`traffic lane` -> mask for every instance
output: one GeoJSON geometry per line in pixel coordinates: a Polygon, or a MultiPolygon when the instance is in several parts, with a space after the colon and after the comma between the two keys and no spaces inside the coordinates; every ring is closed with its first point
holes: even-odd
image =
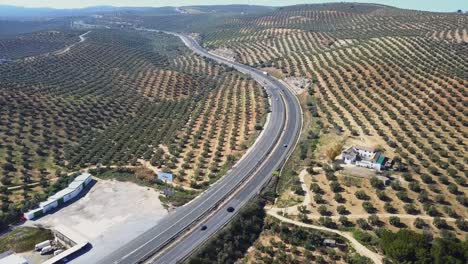
{"type": "MultiPolygon", "coordinates": [[[[136,250],[143,250],[138,246],[144,244],[151,240],[150,244],[157,243],[168,240],[173,234],[173,230],[179,229],[181,225],[187,224],[184,222],[179,222],[174,226],[174,220],[179,219],[183,214],[188,218],[194,218],[193,213],[197,214],[208,208],[204,207],[197,211],[193,211],[193,208],[189,208],[186,206],[183,210],[179,210],[176,214],[170,214],[167,221],[163,221],[152,229],[119,250],[122,254],[113,255],[115,256],[114,260],[118,260],[122,261],[126,258],[130,258],[127,252],[133,254],[137,254],[136,250]],[[156,240],[155,237],[159,237],[156,240]]],[[[266,153],[262,147],[254,149],[246,160],[247,164],[238,164],[236,168],[230,173],[236,175],[243,175],[248,173],[250,168],[253,168],[258,163],[258,159],[256,158],[266,153]]],[[[271,144],[272,136],[274,135],[273,131],[278,131],[283,122],[282,118],[271,118],[272,127],[267,129],[272,132],[273,135],[267,135],[262,139],[267,143],[271,144]]],[[[284,109],[281,104],[277,102],[273,102],[272,105],[273,112],[277,112],[277,114],[273,113],[273,115],[280,115],[284,113],[284,109]]],[[[218,188],[223,188],[226,186],[237,184],[235,177],[226,175],[232,181],[223,181],[218,188]]],[[[200,197],[196,199],[199,205],[201,203],[205,204],[210,202],[205,199],[205,197],[200,197]]],[[[109,259],[104,259],[102,263],[105,263],[109,259]]],[[[259,142],[260,147],[264,142],[259,142]]],[[[210,188],[211,192],[217,191],[210,188]]],[[[209,190],[206,195],[211,195],[209,190]]],[[[219,196],[212,199],[218,200],[219,196]]],[[[193,207],[194,203],[189,206],[193,207]]]]}
{"type": "MultiPolygon", "coordinates": [[[[163,263],[166,259],[164,258],[162,259],[163,263]]],[[[283,153],[285,151],[282,150],[279,152],[283,153]]],[[[213,221],[216,221],[216,217],[215,220],[213,221]]],[[[274,160],[276,160],[275,157],[274,160]]],[[[195,230],[195,232],[196,232],[196,231],[195,230]]],[[[190,243],[190,242],[189,241],[189,243],[190,243]]],[[[172,255],[172,254],[171,253],[171,255],[172,255]]]]}
{"type": "MultiPolygon", "coordinates": [[[[206,222],[207,230],[203,231],[194,230],[187,238],[185,238],[181,244],[179,244],[170,251],[159,258],[155,263],[170,263],[174,262],[174,256],[184,256],[192,251],[194,246],[199,244],[205,240],[219,229],[224,223],[228,222],[231,215],[222,209],[206,222]]],[[[294,133],[296,133],[300,125],[297,118],[300,114],[300,110],[295,103],[291,102],[291,100],[287,100],[290,108],[294,114],[290,116],[289,122],[294,128],[287,131],[291,133],[291,137],[286,134],[286,138],[292,139],[287,143],[291,145],[295,144],[295,138],[294,133]]],[[[258,189],[258,186],[264,186],[261,183],[257,184],[249,184],[247,188],[239,195],[242,196],[249,196],[254,194],[251,189],[253,188],[258,189]]],[[[230,202],[224,209],[236,203],[239,208],[242,202],[249,199],[240,200],[235,198],[234,202],[230,202]]],[[[271,84],[278,86],[282,90],[286,88],[279,82],[273,79],[271,84]]],[[[268,179],[268,177],[254,178],[254,181],[268,179]]],[[[293,96],[288,89],[284,91],[288,93],[289,99],[293,96]]],[[[270,157],[270,161],[277,160],[270,157]]],[[[275,167],[274,165],[269,168],[275,167]]]]}
{"type": "MultiPolygon", "coordinates": [[[[138,259],[140,258],[140,256],[137,252],[136,255],[135,253],[133,257],[132,255],[132,259],[134,256],[137,260],[138,259]]],[[[143,252],[147,251],[146,250],[145,248],[142,248],[140,251],[144,254],[143,252]]],[[[154,246],[152,244],[148,244],[148,247],[151,248],[154,246]]],[[[246,171],[244,172],[240,172],[243,173],[249,173],[246,171]]],[[[154,241],[157,243],[158,243],[158,241],[154,241]]],[[[256,164],[256,161],[252,161],[255,162],[256,164]]],[[[131,259],[127,259],[130,260],[131,260],[131,259]]],[[[165,239],[164,237],[163,239],[165,239]]]]}
{"type": "MultiPolygon", "coordinates": [[[[234,214],[227,211],[227,208],[233,206],[237,211],[254,196],[257,194],[270,178],[269,177],[280,164],[286,153],[280,150],[275,152],[275,156],[271,158],[271,162],[266,164],[263,168],[240,193],[235,196],[233,200],[228,203],[224,206],[216,213],[206,221],[201,223],[186,237],[182,241],[160,256],[152,263],[175,263],[191,253],[194,250],[201,244],[208,239],[226,224],[234,217],[234,214]],[[208,228],[203,231],[199,227],[204,225],[208,228]]],[[[291,140],[287,143],[293,143],[291,140]]]]}
{"type": "MultiPolygon", "coordinates": [[[[286,157],[288,151],[282,151],[280,146],[279,149],[274,152],[275,157],[270,157],[267,163],[262,164],[262,170],[255,175],[246,187],[239,193],[235,195],[233,199],[218,211],[205,222],[197,225],[193,231],[179,243],[168,251],[158,257],[154,263],[175,263],[182,259],[196,249],[197,245],[201,244],[208,239],[228,222],[235,215],[226,211],[229,206],[232,206],[237,210],[241,208],[248,200],[258,193],[265,184],[271,174],[275,170],[286,157]],[[198,228],[204,225],[208,228],[203,231],[198,228]]],[[[282,142],[291,145],[295,144],[295,134],[298,123],[296,118],[300,111],[293,102],[289,102],[291,108],[294,108],[292,116],[288,120],[289,125],[285,135],[283,136],[286,140],[282,142]]]]}

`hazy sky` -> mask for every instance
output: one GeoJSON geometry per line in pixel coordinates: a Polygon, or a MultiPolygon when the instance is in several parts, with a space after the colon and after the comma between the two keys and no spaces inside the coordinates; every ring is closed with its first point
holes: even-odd
{"type": "MultiPolygon", "coordinates": [[[[126,6],[171,6],[194,5],[234,4],[246,4],[269,5],[277,6],[298,4],[303,3],[344,2],[337,0],[333,1],[327,0],[255,0],[174,0],[89,0],[49,0],[45,1],[41,0],[0,0],[0,4],[33,7],[74,8],[101,5],[126,6]]],[[[459,9],[468,10],[468,0],[364,0],[344,1],[347,2],[368,2],[385,4],[404,8],[435,11],[454,11],[459,9]]]]}

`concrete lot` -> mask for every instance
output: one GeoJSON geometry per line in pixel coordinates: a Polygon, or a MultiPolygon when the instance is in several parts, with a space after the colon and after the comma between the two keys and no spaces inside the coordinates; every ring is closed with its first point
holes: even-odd
{"type": "Polygon", "coordinates": [[[92,263],[114,250],[151,227],[164,216],[167,214],[158,197],[159,193],[153,189],[139,186],[133,183],[103,180],[98,180],[85,196],[71,204],[51,214],[45,216],[35,221],[28,221],[25,225],[40,225],[52,228],[59,225],[65,225],[88,239],[93,248],[70,263],[92,263]]]}

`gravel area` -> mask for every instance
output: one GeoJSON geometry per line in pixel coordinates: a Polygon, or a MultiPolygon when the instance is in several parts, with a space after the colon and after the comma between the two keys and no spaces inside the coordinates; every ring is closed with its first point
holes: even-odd
{"type": "Polygon", "coordinates": [[[167,210],[163,207],[159,199],[159,193],[153,189],[140,186],[133,183],[104,180],[98,180],[85,196],[71,204],[59,210],[52,214],[47,215],[35,221],[28,221],[25,225],[40,225],[52,228],[59,225],[65,225],[88,239],[93,248],[81,256],[70,262],[73,263],[92,263],[119,247],[155,225],[161,218],[167,214],[167,210]]]}
{"type": "Polygon", "coordinates": [[[311,81],[309,79],[301,77],[288,77],[283,80],[293,89],[293,90],[295,94],[300,94],[308,90],[305,89],[311,84],[311,81]]]}
{"type": "Polygon", "coordinates": [[[219,48],[208,51],[211,53],[225,58],[230,61],[236,61],[236,53],[231,49],[224,47],[219,47],[219,48]]]}

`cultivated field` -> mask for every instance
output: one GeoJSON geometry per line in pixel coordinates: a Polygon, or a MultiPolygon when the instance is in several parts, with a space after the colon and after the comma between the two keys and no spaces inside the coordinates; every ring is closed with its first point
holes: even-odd
{"type": "MultiPolygon", "coordinates": [[[[386,173],[394,179],[391,187],[384,187],[367,177],[355,177],[333,168],[314,174],[312,178],[317,200],[312,202],[312,214],[317,215],[317,209],[323,203],[329,214],[340,215],[335,211],[341,202],[331,202],[336,193],[344,197],[342,205],[353,214],[363,215],[389,213],[467,219],[466,147],[467,141],[466,97],[468,64],[467,42],[468,16],[464,15],[410,11],[376,5],[338,4],[284,7],[262,16],[255,16],[249,19],[225,19],[225,29],[203,33],[204,46],[214,49],[221,47],[234,51],[240,62],[266,69],[280,70],[279,75],[284,78],[296,77],[310,80],[312,84],[306,88],[310,96],[304,107],[308,108],[312,115],[319,118],[320,136],[317,152],[303,150],[302,164],[311,169],[315,166],[328,163],[327,150],[343,145],[348,146],[357,142],[381,149],[395,160],[394,171],[386,173]],[[367,197],[357,199],[355,193],[364,191],[367,197]],[[372,207],[363,209],[363,203],[372,207]]],[[[447,225],[447,230],[453,230],[458,238],[467,234],[452,222],[447,225]]],[[[305,127],[307,132],[317,128],[305,127]]],[[[466,229],[466,222],[459,225],[466,229]]],[[[432,223],[432,218],[425,222],[432,223]]],[[[308,140],[302,142],[307,145],[308,140]]]]}
{"type": "MultiPolygon", "coordinates": [[[[178,38],[161,33],[150,33],[135,31],[94,29],[86,35],[84,41],[61,53],[50,53],[61,35],[78,38],[82,31],[60,32],[53,38],[45,33],[38,33],[22,36],[24,43],[34,42],[36,37],[46,34],[41,40],[50,43],[47,52],[5,63],[0,66],[0,167],[2,195],[2,221],[9,222],[23,211],[33,207],[47,195],[54,192],[66,183],[65,173],[98,166],[129,167],[135,168],[143,165],[154,172],[165,171],[174,173],[176,186],[186,187],[195,191],[202,190],[224,173],[242,154],[255,139],[265,120],[268,104],[264,91],[252,80],[232,70],[192,54],[178,38]]],[[[26,47],[15,45],[18,49],[26,47]]]]}
{"type": "MultiPolygon", "coordinates": [[[[215,16],[203,15],[185,15],[184,21],[196,21],[187,27],[181,23],[164,24],[164,18],[143,19],[144,26],[159,28],[167,25],[173,30],[195,32],[206,48],[240,62],[254,66],[286,81],[298,94],[304,110],[304,128],[300,143],[279,181],[276,211],[295,221],[329,227],[352,233],[361,243],[375,248],[380,255],[384,253],[378,245],[383,229],[395,231],[406,228],[438,237],[465,239],[468,229],[468,193],[466,177],[467,149],[466,111],[468,80],[468,16],[464,14],[435,13],[405,10],[379,5],[351,4],[325,4],[284,7],[260,14],[215,16]],[[376,173],[368,169],[342,168],[335,163],[342,149],[355,144],[377,148],[395,161],[391,171],[376,173]],[[386,186],[376,179],[376,174],[391,178],[391,184],[386,186]],[[299,175],[302,170],[308,194],[302,189],[299,175]],[[205,30],[197,24],[207,20],[212,22],[205,30]]],[[[267,230],[262,233],[255,246],[255,250],[249,251],[246,262],[268,262],[274,259],[283,261],[302,261],[305,253],[288,245],[275,252],[266,252],[266,248],[273,247],[281,237],[267,230]]]]}

